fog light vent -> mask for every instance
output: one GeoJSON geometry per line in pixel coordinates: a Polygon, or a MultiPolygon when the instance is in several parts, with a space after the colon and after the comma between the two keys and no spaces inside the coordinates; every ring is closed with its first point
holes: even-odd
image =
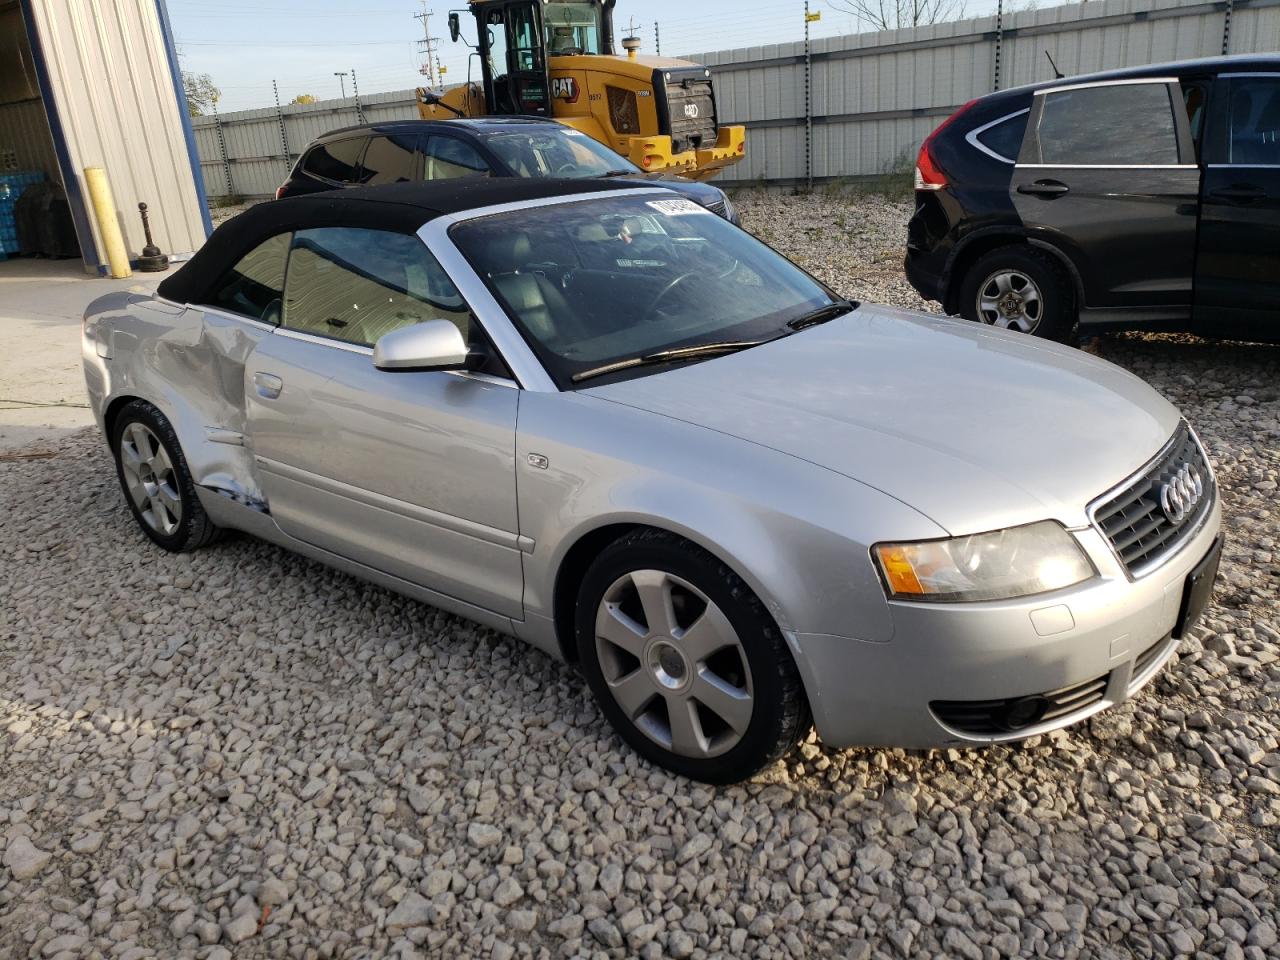
{"type": "Polygon", "coordinates": [[[1041,694],[992,700],[958,701],[932,701],[929,707],[941,723],[961,733],[980,736],[998,736],[1012,734],[1061,719],[1090,707],[1105,698],[1108,676],[1104,675],[1088,681],[1041,694]]]}

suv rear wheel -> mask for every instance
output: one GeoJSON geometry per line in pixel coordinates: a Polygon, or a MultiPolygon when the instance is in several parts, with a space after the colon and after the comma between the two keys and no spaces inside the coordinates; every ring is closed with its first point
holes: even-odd
{"type": "Polygon", "coordinates": [[[962,316],[969,320],[1063,342],[1068,340],[1077,324],[1073,290],[1063,270],[1048,254],[1024,245],[1010,245],[987,252],[972,265],[964,279],[960,295],[962,316]]]}

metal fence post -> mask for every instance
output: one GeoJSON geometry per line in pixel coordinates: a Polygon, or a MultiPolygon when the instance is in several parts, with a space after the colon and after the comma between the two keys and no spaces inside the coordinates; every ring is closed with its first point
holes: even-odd
{"type": "Polygon", "coordinates": [[[993,91],[999,91],[1001,80],[1001,64],[1003,33],[1003,0],[998,0],[996,21],[996,33],[994,57],[994,72],[993,91]]]}
{"type": "Polygon", "coordinates": [[[351,74],[353,85],[353,92],[357,117],[357,122],[364,125],[365,119],[358,89],[358,84],[356,72],[353,68],[351,74]]]}
{"type": "Polygon", "coordinates": [[[805,167],[806,189],[811,192],[813,188],[812,134],[813,129],[812,116],[812,72],[810,2],[805,0],[805,60],[804,77],[805,99],[805,167]]]}
{"type": "Polygon", "coordinates": [[[285,119],[280,102],[277,83],[273,78],[273,95],[274,93],[277,116],[284,153],[283,158],[286,168],[291,168],[291,157],[286,128],[285,119]]]}
{"type": "Polygon", "coordinates": [[[222,163],[226,180],[228,197],[233,197],[235,193],[223,129],[215,100],[213,104],[213,114],[222,163]]]}

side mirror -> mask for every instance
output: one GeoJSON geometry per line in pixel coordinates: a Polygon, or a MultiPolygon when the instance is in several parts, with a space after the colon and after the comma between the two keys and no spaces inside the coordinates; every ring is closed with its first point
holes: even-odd
{"type": "Polygon", "coordinates": [[[445,371],[466,369],[470,358],[469,348],[457,326],[450,321],[437,319],[403,328],[383,336],[375,345],[373,362],[377,369],[390,372],[429,371],[445,371]]]}
{"type": "Polygon", "coordinates": [[[457,12],[450,12],[448,19],[449,30],[452,42],[457,43],[461,36],[461,30],[460,17],[457,12]]]}

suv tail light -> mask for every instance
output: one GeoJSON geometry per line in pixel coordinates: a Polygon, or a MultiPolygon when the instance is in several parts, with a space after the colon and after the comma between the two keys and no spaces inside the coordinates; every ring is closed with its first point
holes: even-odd
{"type": "Polygon", "coordinates": [[[284,193],[287,185],[283,184],[275,190],[275,199],[277,200],[282,199],[284,193]]]}
{"type": "Polygon", "coordinates": [[[945,188],[948,184],[947,176],[938,163],[934,155],[934,144],[941,133],[975,105],[978,100],[971,100],[950,116],[931,133],[924,141],[919,152],[915,172],[915,190],[920,191],[936,191],[945,188]]]}

